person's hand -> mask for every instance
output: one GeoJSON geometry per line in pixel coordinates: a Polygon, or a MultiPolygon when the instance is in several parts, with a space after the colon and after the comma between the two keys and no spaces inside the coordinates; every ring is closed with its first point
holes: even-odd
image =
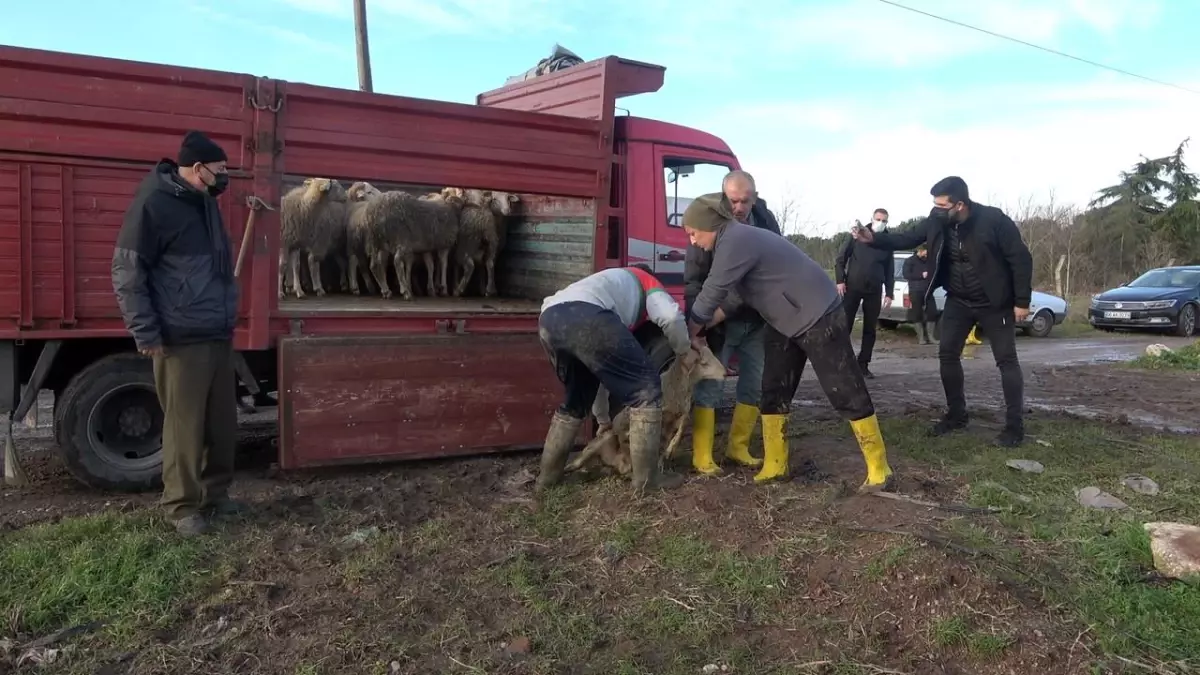
{"type": "Polygon", "coordinates": [[[140,348],[138,350],[140,354],[151,357],[163,355],[164,351],[162,345],[155,345],[140,348]]]}
{"type": "Polygon", "coordinates": [[[702,351],[707,345],[706,340],[703,336],[695,335],[690,338],[691,348],[698,353],[702,351]]]}
{"type": "Polygon", "coordinates": [[[1016,307],[1014,310],[1014,314],[1015,318],[1018,323],[1024,321],[1028,317],[1030,312],[1029,308],[1016,307]]]}
{"type": "Polygon", "coordinates": [[[860,225],[856,225],[851,231],[852,237],[857,241],[865,243],[869,243],[873,241],[873,233],[871,230],[860,225]]]}
{"type": "Polygon", "coordinates": [[[707,324],[706,328],[711,328],[724,322],[727,317],[723,309],[719,307],[715,310],[713,320],[707,324]]]}
{"type": "Polygon", "coordinates": [[[837,291],[839,296],[844,296],[846,289],[846,283],[837,283],[837,291]]]}
{"type": "Polygon", "coordinates": [[[928,278],[928,273],[929,272],[926,271],[922,272],[922,278],[928,278]]]}
{"type": "Polygon", "coordinates": [[[887,297],[885,296],[882,301],[882,309],[889,309],[893,302],[893,300],[891,297],[887,297]]]}

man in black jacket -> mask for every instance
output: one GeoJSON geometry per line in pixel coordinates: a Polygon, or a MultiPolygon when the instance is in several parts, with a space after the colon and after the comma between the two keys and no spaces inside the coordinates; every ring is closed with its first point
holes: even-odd
{"type": "Polygon", "coordinates": [[[204,135],[193,130],[184,137],[177,162],[163,158],[140,184],[118,235],[112,262],[112,281],[123,317],[140,353],[152,357],[156,389],[163,412],[163,506],[178,532],[186,537],[200,534],[208,528],[206,510],[227,516],[244,508],[228,498],[228,488],[232,481],[238,424],[232,340],[238,305],[230,241],[215,199],[228,185],[225,151],[204,135]]]}
{"type": "Polygon", "coordinates": [[[950,176],[936,183],[931,190],[935,205],[926,220],[909,233],[875,234],[863,227],[853,229],[855,239],[889,251],[911,248],[925,241],[934,264],[925,301],[931,301],[933,288],[945,287],[948,295],[942,315],[939,348],[940,371],[947,400],[947,415],[931,429],[936,436],[965,428],[968,422],[961,355],[968,333],[976,322],[991,346],[1001,377],[1006,409],[1006,423],[996,442],[1003,447],[1015,447],[1024,441],[1023,414],[1023,379],[1015,343],[1015,323],[1027,318],[1031,301],[1032,257],[1014,222],[998,208],[971,202],[967,185],[960,177],[950,176]]]}
{"type": "MultiPolygon", "coordinates": [[[[839,294],[843,296],[843,306],[851,329],[861,304],[863,315],[862,340],[857,360],[865,378],[875,378],[869,368],[875,342],[877,325],[881,310],[890,307],[894,296],[894,257],[892,251],[881,250],[851,239],[835,261],[835,275],[839,294]]],[[[873,219],[867,227],[875,231],[882,231],[888,223],[888,211],[879,207],[873,214],[873,219]]]]}
{"type": "Polygon", "coordinates": [[[932,272],[927,247],[922,244],[916,251],[905,260],[902,271],[903,275],[908,287],[908,296],[910,300],[909,320],[917,322],[920,330],[920,344],[927,345],[931,343],[928,332],[928,322],[936,320],[936,303],[931,296],[926,300],[926,296],[930,286],[932,272]]]}
{"type": "MultiPolygon", "coordinates": [[[[749,467],[761,466],[763,460],[749,454],[749,441],[759,417],[764,357],[764,323],[762,317],[734,293],[729,293],[717,311],[717,325],[706,331],[708,345],[726,367],[736,353],[738,359],[737,398],[724,459],[749,467]]],[[[695,388],[693,400],[693,466],[701,474],[716,475],[720,470],[713,456],[715,438],[715,409],[720,401],[721,385],[717,381],[703,380],[695,388]]],[[[722,190],[735,220],[782,235],[777,220],[757,194],[752,175],[735,169],[723,178],[722,190]]],[[[685,299],[688,317],[709,273],[714,254],[694,245],[689,245],[685,261],[685,299]]]]}

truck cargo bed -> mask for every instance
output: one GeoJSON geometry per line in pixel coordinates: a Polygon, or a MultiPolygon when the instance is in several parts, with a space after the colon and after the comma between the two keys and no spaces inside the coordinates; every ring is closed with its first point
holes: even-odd
{"type": "Polygon", "coordinates": [[[503,298],[448,297],[444,298],[417,297],[409,302],[398,298],[385,299],[377,296],[358,296],[330,295],[325,297],[287,298],[279,301],[279,313],[284,316],[297,317],[324,314],[400,314],[411,313],[449,315],[470,314],[539,314],[541,301],[503,298]]]}

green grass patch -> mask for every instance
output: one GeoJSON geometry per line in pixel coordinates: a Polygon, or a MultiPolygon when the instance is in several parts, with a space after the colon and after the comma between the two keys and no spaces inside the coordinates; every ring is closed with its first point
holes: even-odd
{"type": "MultiPolygon", "coordinates": [[[[1200,662],[1200,585],[1179,582],[1148,583],[1146,574],[1154,569],[1143,522],[1165,520],[1189,523],[1200,522],[1200,503],[1194,497],[1200,489],[1200,440],[1186,436],[1144,435],[1135,440],[1101,424],[1067,419],[1031,419],[1025,446],[1015,450],[996,448],[982,431],[933,439],[925,436],[926,423],[893,418],[883,423],[885,437],[896,454],[935,464],[969,482],[969,503],[1003,507],[999,520],[1003,527],[994,529],[966,520],[954,520],[942,529],[958,542],[987,554],[984,564],[1000,565],[1009,576],[1017,573],[1073,610],[1109,654],[1162,662],[1200,662]],[[1125,501],[1130,508],[1119,511],[1098,511],[1079,506],[1074,491],[1093,484],[1125,501]],[[1159,481],[1162,491],[1156,496],[1139,495],[1120,486],[1122,475],[1139,473],[1159,481]],[[1009,458],[1036,459],[1046,467],[1043,474],[1026,474],[1005,467],[1009,458]]],[[[938,643],[958,635],[953,623],[935,628],[938,643]]],[[[985,640],[972,651],[987,651],[989,640],[985,640]]]]}
{"type": "Polygon", "coordinates": [[[1183,347],[1155,356],[1144,354],[1138,357],[1128,364],[1132,367],[1153,370],[1200,371],[1200,340],[1183,347]]]}
{"type": "Polygon", "coordinates": [[[206,538],[182,539],[153,516],[106,513],[26,528],[0,537],[0,615],[17,616],[17,631],[30,635],[42,635],[61,628],[97,621],[105,622],[107,631],[119,639],[132,637],[138,629],[158,627],[172,620],[172,610],[211,574],[204,566],[214,540],[206,538]]]}

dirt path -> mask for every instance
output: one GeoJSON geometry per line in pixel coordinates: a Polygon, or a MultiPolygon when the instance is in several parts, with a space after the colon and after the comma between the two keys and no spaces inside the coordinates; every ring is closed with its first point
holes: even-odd
{"type": "MultiPolygon", "coordinates": [[[[1200,400],[1186,394],[1200,388],[1200,374],[1140,371],[1118,365],[1141,355],[1148,344],[1159,342],[1174,348],[1187,344],[1189,340],[1149,336],[1134,338],[1065,339],[1023,339],[1018,341],[1019,355],[1025,375],[1025,395],[1027,408],[1132,423],[1184,433],[1200,433],[1200,400]]],[[[880,345],[871,368],[877,377],[869,383],[875,403],[882,413],[901,414],[919,408],[944,406],[944,395],[940,380],[936,346],[921,346],[913,342],[893,342],[880,345]]],[[[968,404],[970,408],[1000,409],[1003,405],[998,373],[988,344],[968,348],[964,358],[968,404]]],[[[813,376],[806,374],[797,393],[797,406],[828,406],[813,376]]]]}

